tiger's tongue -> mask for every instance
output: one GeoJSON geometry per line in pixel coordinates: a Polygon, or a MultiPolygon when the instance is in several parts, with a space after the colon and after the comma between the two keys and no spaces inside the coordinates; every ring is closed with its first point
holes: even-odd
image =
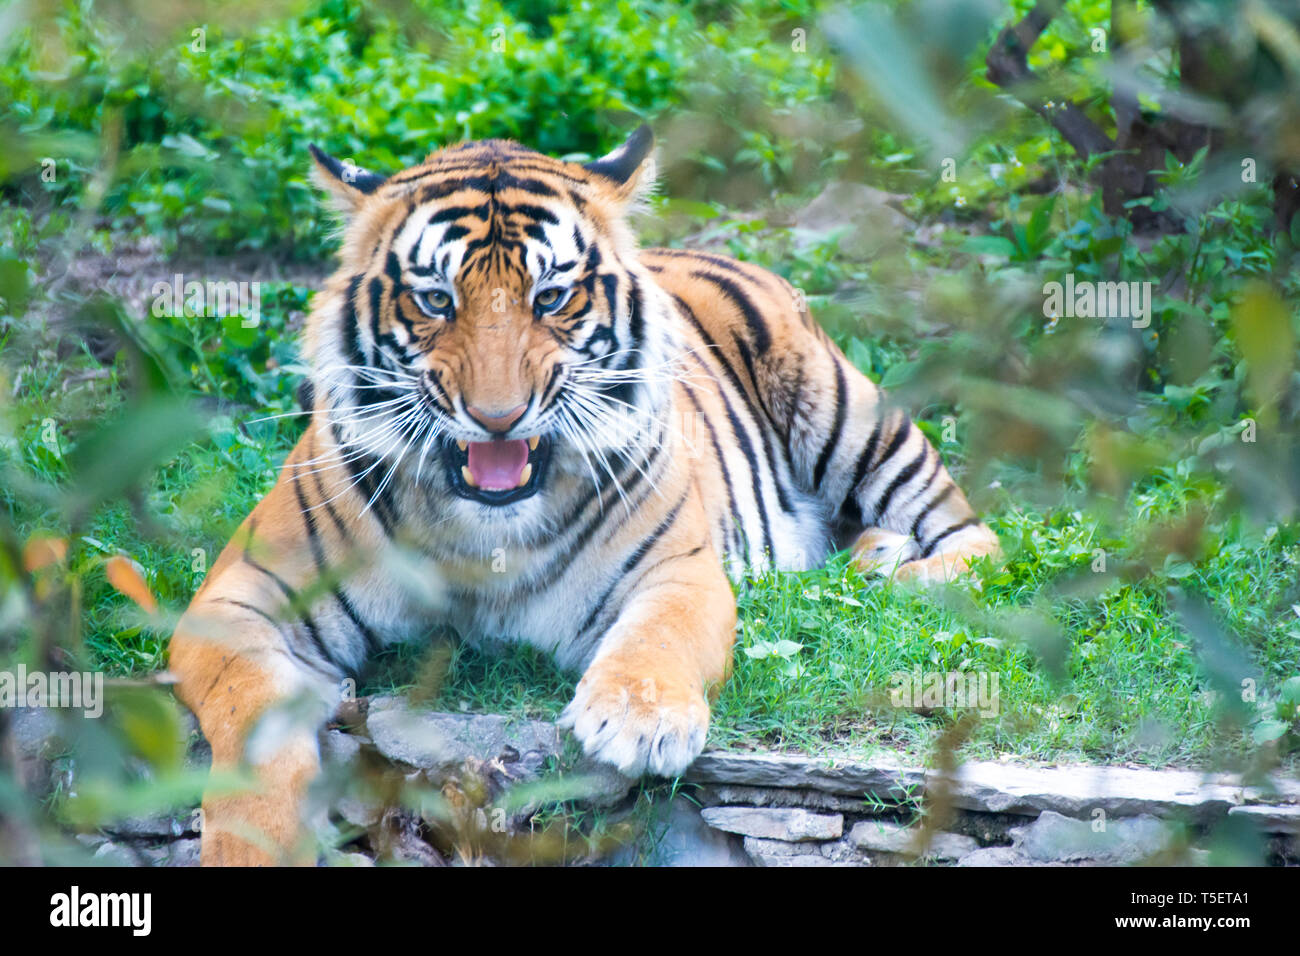
{"type": "Polygon", "coordinates": [[[476,486],[485,490],[509,490],[518,486],[528,458],[529,450],[527,440],[472,442],[468,443],[468,468],[476,486]]]}

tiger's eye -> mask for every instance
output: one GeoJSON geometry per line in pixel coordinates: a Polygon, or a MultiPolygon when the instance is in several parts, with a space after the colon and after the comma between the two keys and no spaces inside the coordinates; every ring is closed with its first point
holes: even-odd
{"type": "Polygon", "coordinates": [[[421,312],[431,317],[442,318],[448,318],[453,310],[454,304],[450,295],[446,291],[434,289],[426,291],[412,291],[411,297],[421,312]]]}
{"type": "Polygon", "coordinates": [[[536,305],[544,309],[548,309],[557,305],[561,298],[562,292],[557,288],[549,288],[541,292],[536,296],[535,301],[536,305]]]}

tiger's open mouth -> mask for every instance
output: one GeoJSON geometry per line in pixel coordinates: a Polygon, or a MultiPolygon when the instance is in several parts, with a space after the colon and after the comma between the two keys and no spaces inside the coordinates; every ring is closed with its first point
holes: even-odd
{"type": "Polygon", "coordinates": [[[488,505],[503,505],[532,496],[540,489],[549,458],[550,440],[542,435],[526,439],[473,442],[458,441],[446,443],[444,457],[448,465],[453,490],[462,497],[488,505]]]}

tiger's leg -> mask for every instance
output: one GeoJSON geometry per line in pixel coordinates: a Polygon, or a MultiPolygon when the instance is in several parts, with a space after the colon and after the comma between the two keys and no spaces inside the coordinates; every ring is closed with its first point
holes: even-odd
{"type": "Polygon", "coordinates": [[[926,583],[947,581],[969,570],[972,559],[1000,553],[997,537],[979,518],[945,467],[938,452],[902,410],[888,405],[883,392],[851,363],[805,310],[801,313],[791,293],[791,303],[780,310],[789,348],[771,350],[766,366],[759,364],[760,389],[779,422],[783,413],[792,465],[826,504],[841,527],[861,529],[851,549],[862,569],[893,573],[896,579],[926,583]]]}
{"type": "Polygon", "coordinates": [[[793,468],[824,503],[841,528],[859,529],[851,550],[862,569],[893,574],[896,579],[927,583],[947,581],[969,570],[973,558],[1000,553],[996,535],[982,523],[945,467],[938,452],[904,412],[888,404],[882,391],[850,363],[820,328],[787,322],[795,348],[773,355],[774,373],[762,379],[769,406],[787,412],[786,440],[793,468]],[[801,384],[798,396],[792,397],[785,385],[794,380],[801,384]],[[799,363],[799,378],[790,374],[788,363],[799,363]]]}
{"type": "Polygon", "coordinates": [[[197,604],[185,615],[172,639],[170,669],[179,677],[178,696],[198,717],[203,734],[211,745],[213,777],[245,771],[253,774],[253,786],[233,792],[209,789],[204,795],[201,854],[203,865],[248,865],[315,864],[315,851],[305,842],[300,817],[305,791],[320,767],[314,725],[328,716],[325,702],[332,689],[320,673],[308,673],[288,654],[278,627],[251,606],[241,606],[217,596],[197,604]],[[279,719],[275,711],[300,696],[306,699],[308,713],[298,713],[298,720],[279,719]]]}
{"type": "Polygon", "coordinates": [[[709,723],[709,696],[728,674],[736,617],[734,596],[715,551],[707,547],[661,561],[635,586],[576,688],[575,696],[561,717],[561,725],[571,727],[587,753],[619,768],[625,775],[634,776],[647,772],[670,777],[680,774],[703,749],[709,723]]]}
{"type": "Polygon", "coordinates": [[[924,436],[901,411],[889,408],[880,389],[849,362],[808,311],[803,299],[785,280],[756,266],[704,254],[651,250],[645,255],[661,284],[669,283],[690,323],[699,328],[700,345],[724,360],[762,422],[784,446],[796,482],[820,498],[835,530],[858,534],[855,552],[864,568],[897,569],[897,576],[922,581],[945,580],[965,571],[974,557],[998,553],[997,537],[982,524],[924,436]]]}
{"type": "Polygon", "coordinates": [[[938,452],[901,410],[881,411],[878,403],[875,419],[852,472],[843,507],[845,514],[869,522],[852,546],[854,557],[861,568],[892,574],[896,580],[925,584],[948,581],[969,570],[971,561],[982,556],[995,556],[1000,552],[996,535],[982,523],[944,466],[938,452]]]}
{"type": "MultiPolygon", "coordinates": [[[[316,862],[313,848],[305,844],[301,816],[304,795],[319,769],[317,733],[340,698],[340,681],[364,657],[362,638],[347,631],[348,619],[337,606],[345,585],[324,586],[331,569],[327,554],[347,563],[349,541],[361,533],[357,526],[330,527],[308,506],[307,492],[315,478],[308,469],[289,466],[223,551],[171,637],[169,669],[178,677],[177,695],[195,714],[212,749],[214,777],[240,770],[252,773],[255,785],[231,794],[211,788],[205,795],[201,858],[205,864],[244,865],[316,862]]],[[[310,429],[286,464],[321,460],[310,429]]],[[[318,497],[326,500],[343,478],[324,470],[318,497]]]]}

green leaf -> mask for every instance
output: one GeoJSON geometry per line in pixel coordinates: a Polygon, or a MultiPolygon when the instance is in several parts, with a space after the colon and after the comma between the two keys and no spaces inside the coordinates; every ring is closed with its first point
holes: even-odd
{"type": "Polygon", "coordinates": [[[1031,254],[1035,256],[1048,244],[1047,234],[1050,227],[1053,213],[1056,203],[1057,197],[1054,193],[1038,205],[1032,214],[1025,229],[1025,239],[1031,254]]]}
{"type": "Polygon", "coordinates": [[[1266,719],[1260,721],[1255,727],[1252,734],[1253,739],[1256,744],[1261,746],[1278,740],[1285,735],[1289,728],[1287,723],[1272,719],[1266,719]]]}
{"type": "Polygon", "coordinates": [[[1282,684],[1280,694],[1281,700],[1285,703],[1292,706],[1300,707],[1300,676],[1295,676],[1290,678],[1282,684]]]}
{"type": "Polygon", "coordinates": [[[797,642],[786,639],[782,639],[775,644],[773,648],[773,653],[783,658],[790,658],[802,650],[804,645],[797,642]]]}
{"type": "Polygon", "coordinates": [[[974,236],[966,238],[959,247],[961,251],[974,255],[987,255],[1011,257],[1017,253],[1017,247],[1010,239],[1000,236],[984,235],[986,236],[974,236]]]}

